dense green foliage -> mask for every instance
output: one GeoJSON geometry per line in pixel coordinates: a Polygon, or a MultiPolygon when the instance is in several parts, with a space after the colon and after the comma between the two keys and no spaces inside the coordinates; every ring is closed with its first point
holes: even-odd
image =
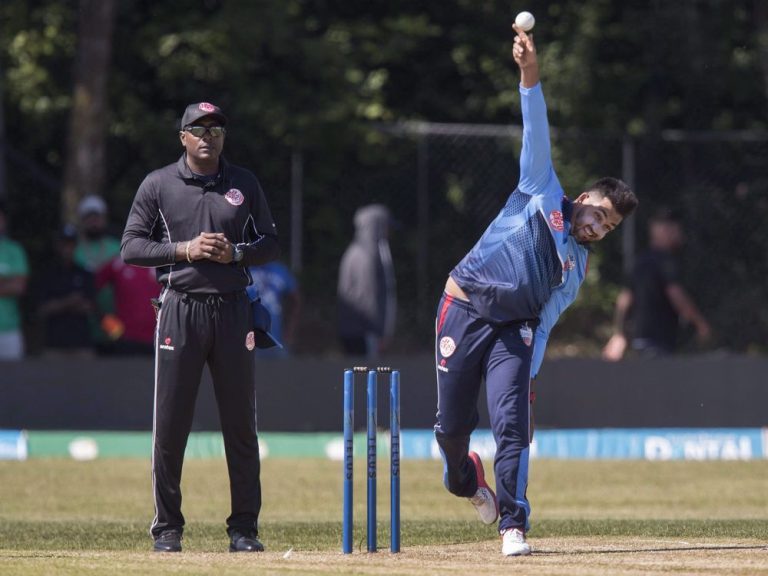
{"type": "MultiPolygon", "coordinates": [[[[119,4],[114,40],[113,65],[108,82],[109,122],[105,195],[111,204],[114,229],[120,231],[137,186],[148,171],[173,161],[181,151],[174,131],[181,112],[189,101],[210,100],[220,104],[233,120],[227,143],[227,157],[254,170],[267,190],[287,254],[290,222],[290,158],[293,151],[302,150],[304,161],[304,284],[313,288],[316,326],[331,323],[336,264],[351,233],[351,215],[359,203],[380,199],[394,205],[404,229],[393,249],[400,261],[398,282],[408,291],[417,271],[411,255],[417,248],[413,171],[402,172],[416,162],[414,150],[381,135],[374,123],[413,120],[457,123],[519,123],[517,72],[510,58],[512,17],[527,4],[494,0],[336,2],[315,0],[240,2],[233,0],[121,0],[119,4]]],[[[578,190],[588,181],[607,172],[621,172],[620,137],[627,133],[643,142],[638,188],[646,201],[669,200],[690,208],[685,189],[691,181],[656,178],[667,168],[656,138],[666,129],[709,130],[765,129],[768,122],[766,90],[765,14],[756,0],[680,2],[601,0],[574,2],[553,0],[536,2],[536,31],[552,126],[582,135],[555,143],[558,175],[567,190],[578,190]]],[[[36,263],[45,263],[52,231],[58,226],[73,64],[78,49],[76,0],[5,0],[0,6],[0,68],[6,129],[9,201],[13,217],[12,232],[27,245],[36,263]]],[[[429,295],[436,298],[442,279],[487,223],[488,213],[468,222],[460,204],[475,197],[471,184],[446,180],[431,188],[432,244],[452,236],[427,273],[429,295]]],[[[622,274],[618,238],[598,251],[601,279],[617,282],[622,274]]],[[[589,302],[587,316],[605,323],[614,290],[609,287],[589,302]]],[[[412,333],[405,332],[428,349],[432,308],[412,333]]],[[[743,175],[727,173],[713,185],[731,190],[743,175]]],[[[753,195],[765,196],[764,173],[757,173],[753,195]]],[[[686,174],[699,174],[700,166],[683,162],[686,174]]],[[[744,350],[760,331],[735,344],[744,350]]],[[[706,166],[722,164],[740,159],[714,158],[706,166]]],[[[724,246],[721,259],[726,259],[739,246],[724,246]]],[[[709,220],[712,211],[692,215],[692,220],[709,220]]],[[[729,227],[746,214],[737,210],[729,227]]],[[[765,158],[765,145],[754,156],[765,158]]],[[[722,311],[723,322],[735,311],[722,311]]],[[[714,205],[727,199],[707,198],[714,205]]]]}

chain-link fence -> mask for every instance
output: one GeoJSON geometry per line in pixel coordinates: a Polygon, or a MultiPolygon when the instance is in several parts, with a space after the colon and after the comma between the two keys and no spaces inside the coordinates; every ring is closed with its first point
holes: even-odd
{"type": "MultiPolygon", "coordinates": [[[[762,305],[768,295],[765,283],[768,243],[768,135],[761,132],[706,133],[665,132],[656,138],[631,138],[624,135],[555,131],[553,135],[553,160],[560,181],[569,196],[575,197],[586,185],[605,174],[624,178],[634,186],[642,202],[637,215],[594,249],[587,286],[553,335],[552,346],[587,354],[597,353],[609,330],[615,295],[635,252],[646,247],[645,226],[648,217],[662,204],[681,210],[688,240],[683,256],[684,282],[716,330],[715,347],[737,351],[764,350],[768,341],[768,314],[762,305]]],[[[380,126],[366,146],[375,152],[335,179],[335,189],[305,189],[301,195],[302,234],[291,233],[293,259],[300,258],[306,300],[304,340],[298,348],[308,351],[326,350],[333,345],[335,277],[343,249],[353,236],[352,217],[358,206],[381,201],[391,208],[397,223],[391,241],[397,277],[399,302],[398,351],[431,351],[435,307],[449,270],[463,257],[501,208],[519,178],[520,127],[480,126],[415,123],[380,126]]],[[[305,157],[302,169],[308,182],[317,166],[305,157]]]]}
{"type": "MultiPolygon", "coordinates": [[[[397,222],[390,242],[398,281],[399,317],[395,352],[431,351],[435,308],[448,273],[479,238],[519,180],[520,127],[411,123],[379,126],[365,133],[358,148],[339,162],[328,162],[328,151],[283,152],[272,173],[262,177],[279,229],[285,257],[300,277],[304,301],[297,352],[314,353],[337,351],[335,307],[336,281],[340,257],[353,236],[353,215],[358,207],[377,201],[388,205],[397,222]]],[[[765,280],[768,270],[768,133],[759,131],[723,132],[666,131],[655,137],[632,138],[626,135],[553,130],[553,161],[563,188],[573,198],[598,176],[619,176],[633,184],[642,202],[637,214],[597,246],[590,259],[590,274],[577,302],[565,313],[549,344],[556,353],[596,355],[608,336],[615,297],[635,254],[646,246],[646,219],[662,204],[682,213],[687,242],[682,256],[683,282],[715,329],[714,348],[739,352],[768,352],[768,288],[765,280]]],[[[49,209],[57,187],[54,179],[11,150],[6,152],[13,168],[8,175],[16,190],[51,189],[47,194],[15,194],[13,207],[19,223],[34,213],[44,229],[55,230],[55,210],[49,209]]],[[[51,254],[48,237],[37,227],[17,225],[14,230],[31,255],[51,254]]],[[[35,300],[30,296],[25,300],[26,318],[34,318],[35,300]]],[[[123,223],[125,210],[115,209],[116,220],[123,223]]]]}
{"type": "Polygon", "coordinates": [[[666,132],[662,141],[642,143],[638,148],[638,187],[650,203],[667,203],[682,213],[687,239],[683,262],[684,284],[694,295],[715,329],[717,345],[725,349],[743,351],[768,351],[768,316],[764,304],[767,297],[768,248],[768,140],[764,133],[745,132],[735,133],[700,133],[666,132]]]}

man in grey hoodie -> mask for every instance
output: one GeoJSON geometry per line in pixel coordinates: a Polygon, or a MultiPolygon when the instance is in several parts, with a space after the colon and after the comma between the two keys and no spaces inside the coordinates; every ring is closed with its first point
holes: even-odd
{"type": "Polygon", "coordinates": [[[354,215],[355,237],[343,255],[340,266],[337,293],[338,333],[344,352],[348,354],[373,358],[386,349],[394,332],[397,307],[394,270],[388,240],[391,217],[389,209],[381,204],[374,204],[360,207],[354,215]]]}

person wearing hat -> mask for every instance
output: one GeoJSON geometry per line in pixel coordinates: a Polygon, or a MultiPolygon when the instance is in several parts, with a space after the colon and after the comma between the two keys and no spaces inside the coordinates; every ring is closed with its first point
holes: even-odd
{"type": "MultiPolygon", "coordinates": [[[[106,201],[98,195],[86,195],[81,199],[77,209],[80,233],[74,255],[75,262],[96,276],[101,268],[120,254],[120,240],[108,233],[108,211],[106,201]]],[[[91,320],[91,331],[94,344],[99,353],[113,353],[116,344],[108,331],[104,329],[104,318],[114,318],[116,306],[114,288],[110,285],[105,285],[97,289],[96,300],[98,314],[94,314],[91,320]]]]}
{"type": "Polygon", "coordinates": [[[251,304],[245,289],[250,283],[248,267],[274,260],[279,254],[275,225],[263,190],[253,172],[227,162],[222,155],[228,122],[220,107],[205,101],[188,105],[183,115],[178,136],[184,151],[178,161],[150,173],[139,186],[124,229],[121,252],[125,263],[155,268],[162,290],[158,302],[152,472],[155,514],[150,530],[157,552],[180,552],[185,521],[181,509],[180,481],[185,447],[192,423],[195,403],[204,364],[209,365],[218,404],[230,480],[231,513],[226,522],[232,552],[264,551],[257,526],[261,504],[260,463],[256,424],[253,351],[257,342],[251,304]]]}
{"type": "Polygon", "coordinates": [[[101,266],[116,256],[120,253],[120,240],[108,234],[108,217],[107,203],[98,195],[87,195],[79,202],[77,212],[80,224],[81,237],[75,251],[75,261],[82,266],[93,273],[101,266]]]}

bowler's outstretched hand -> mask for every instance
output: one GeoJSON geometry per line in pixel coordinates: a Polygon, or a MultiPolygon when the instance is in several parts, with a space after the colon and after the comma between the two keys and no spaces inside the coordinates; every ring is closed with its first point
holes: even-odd
{"type": "Polygon", "coordinates": [[[534,43],[532,34],[528,34],[515,25],[512,26],[516,33],[514,40],[513,51],[513,57],[521,71],[521,84],[527,88],[531,88],[539,82],[539,71],[536,48],[534,43]]]}

